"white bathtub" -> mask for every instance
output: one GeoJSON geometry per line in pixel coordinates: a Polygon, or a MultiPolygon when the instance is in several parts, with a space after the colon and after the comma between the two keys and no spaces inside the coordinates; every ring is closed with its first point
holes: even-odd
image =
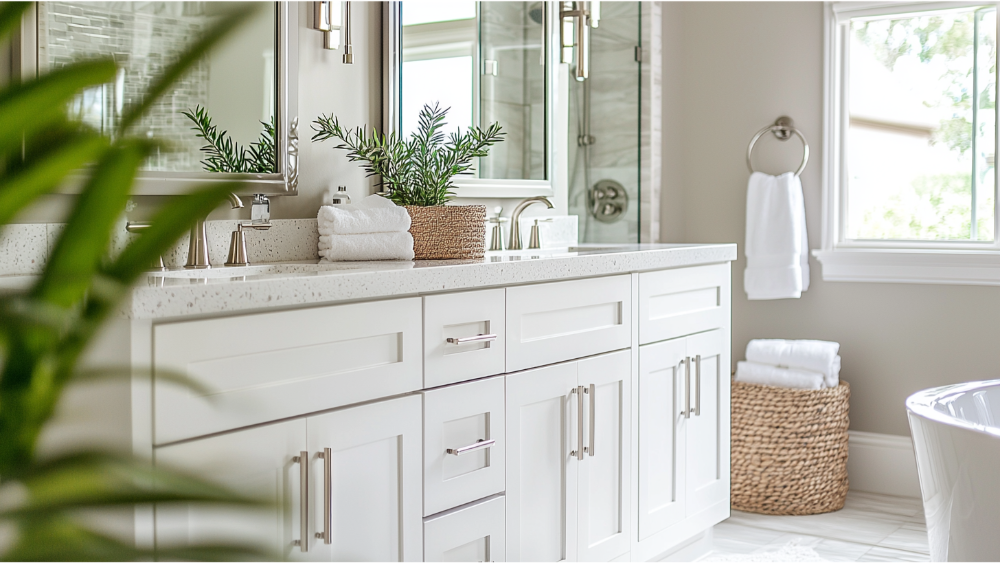
{"type": "Polygon", "coordinates": [[[908,397],[906,403],[913,441],[927,525],[932,561],[1000,561],[1000,380],[958,384],[925,390],[908,397]]]}

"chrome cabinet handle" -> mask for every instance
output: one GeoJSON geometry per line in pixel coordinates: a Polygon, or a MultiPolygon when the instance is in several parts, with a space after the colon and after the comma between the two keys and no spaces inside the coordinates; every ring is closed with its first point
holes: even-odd
{"type": "Polygon", "coordinates": [[[596,388],[595,384],[590,384],[589,389],[585,389],[585,393],[589,393],[590,397],[590,408],[589,431],[589,446],[586,451],[591,457],[595,455],[595,431],[596,427],[595,422],[596,400],[596,388]]]}
{"type": "Polygon", "coordinates": [[[685,367],[685,408],[683,413],[685,418],[690,418],[691,412],[691,396],[690,392],[691,382],[691,357],[686,357],[684,361],[685,367]]]}
{"type": "Polygon", "coordinates": [[[700,416],[701,390],[701,356],[697,354],[695,358],[696,370],[695,402],[695,408],[694,412],[695,416],[700,416]]]}
{"type": "Polygon", "coordinates": [[[583,419],[582,414],[584,405],[583,390],[583,386],[578,386],[570,392],[577,395],[577,413],[578,417],[577,424],[577,448],[569,454],[575,456],[577,460],[584,460],[583,429],[583,419]]]}
{"type": "Polygon", "coordinates": [[[324,523],[323,531],[315,533],[315,537],[319,539],[323,539],[324,543],[328,545],[332,543],[332,453],[331,448],[324,448],[324,451],[317,454],[319,458],[324,460],[324,490],[323,495],[324,513],[324,523]]]}
{"type": "Polygon", "coordinates": [[[308,506],[309,496],[308,485],[309,477],[309,473],[308,469],[309,461],[308,451],[300,451],[300,455],[292,457],[292,461],[300,465],[300,539],[293,541],[293,545],[299,546],[301,552],[307,552],[309,540],[308,531],[308,518],[309,510],[308,506]]]}
{"type": "Polygon", "coordinates": [[[482,449],[487,449],[492,447],[495,443],[495,439],[487,440],[483,439],[479,439],[476,443],[458,448],[450,448],[446,449],[446,453],[452,455],[459,456],[464,454],[482,449]]]}
{"type": "Polygon", "coordinates": [[[489,342],[494,341],[499,337],[495,334],[478,334],[480,335],[460,338],[446,338],[447,343],[457,345],[476,342],[489,342]]]}

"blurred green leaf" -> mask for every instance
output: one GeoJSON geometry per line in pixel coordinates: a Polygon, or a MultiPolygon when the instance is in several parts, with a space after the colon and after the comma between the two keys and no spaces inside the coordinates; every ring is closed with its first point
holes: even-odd
{"type": "Polygon", "coordinates": [[[8,37],[12,31],[20,25],[21,19],[24,13],[34,5],[30,2],[2,2],[0,5],[0,39],[8,37]]]}

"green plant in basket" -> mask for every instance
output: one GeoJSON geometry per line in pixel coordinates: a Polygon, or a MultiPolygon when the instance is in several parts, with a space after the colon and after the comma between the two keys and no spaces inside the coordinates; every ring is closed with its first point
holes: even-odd
{"type": "MultiPolygon", "coordinates": [[[[193,546],[159,546],[156,552],[97,529],[93,524],[103,514],[166,502],[199,502],[247,509],[260,504],[193,476],[160,468],[122,453],[82,448],[39,456],[39,440],[68,384],[88,378],[123,376],[122,370],[82,370],[79,361],[100,329],[153,260],[173,245],[193,224],[240,186],[234,182],[216,182],[169,201],[158,211],[151,224],[117,255],[109,254],[110,241],[127,204],[136,177],[144,161],[162,147],[158,141],[130,136],[129,129],[205,53],[253,14],[253,9],[221,19],[167,67],[136,102],[125,108],[116,131],[109,137],[69,117],[67,106],[80,92],[112,82],[118,71],[113,59],[84,60],[0,87],[0,226],[10,223],[22,211],[75,176],[83,176],[82,186],[41,274],[28,288],[0,290],[0,560],[114,560],[271,558],[275,556],[237,544],[205,543],[193,546]]],[[[8,40],[32,3],[0,2],[0,41],[8,40]]]]}
{"type": "Polygon", "coordinates": [[[335,148],[349,151],[347,157],[353,162],[362,162],[369,176],[379,176],[388,198],[398,205],[411,206],[438,206],[447,204],[454,196],[454,177],[472,172],[474,159],[486,157],[491,146],[503,140],[500,123],[493,123],[485,129],[470,127],[465,132],[457,131],[446,136],[443,130],[448,108],[442,109],[436,102],[433,106],[425,105],[418,116],[418,127],[407,140],[395,132],[381,135],[373,128],[369,135],[361,126],[353,130],[342,127],[336,117],[322,115],[313,122],[313,141],[336,139],[340,142],[335,148]]]}

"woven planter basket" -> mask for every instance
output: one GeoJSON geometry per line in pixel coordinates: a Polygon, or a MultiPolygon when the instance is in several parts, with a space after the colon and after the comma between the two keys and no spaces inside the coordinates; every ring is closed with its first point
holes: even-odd
{"type": "Polygon", "coordinates": [[[743,511],[776,515],[803,515],[830,512],[843,508],[848,488],[847,462],[848,454],[848,418],[850,389],[848,383],[842,381],[838,387],[818,390],[801,390],[735,382],[732,382],[732,413],[731,500],[732,508],[743,511]]]}
{"type": "Polygon", "coordinates": [[[411,218],[410,232],[413,237],[415,259],[421,260],[434,259],[476,259],[484,257],[486,209],[484,205],[465,205],[461,206],[432,206],[428,207],[404,206],[411,218]]]}

